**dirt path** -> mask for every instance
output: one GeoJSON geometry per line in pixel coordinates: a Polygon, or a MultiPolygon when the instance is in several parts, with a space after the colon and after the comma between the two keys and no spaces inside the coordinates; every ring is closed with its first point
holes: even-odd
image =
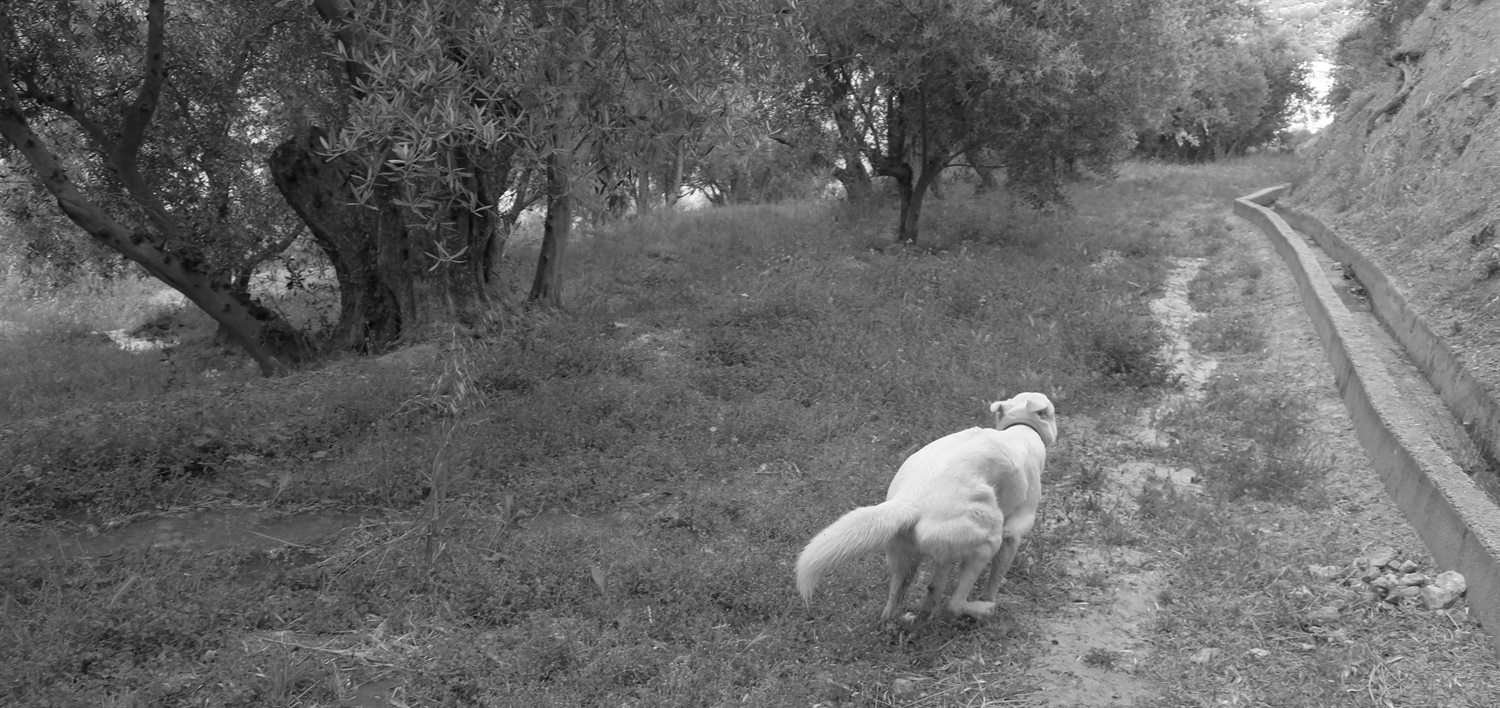
{"type": "MultiPolygon", "coordinates": [[[[1149,659],[1150,649],[1147,638],[1157,596],[1166,581],[1159,562],[1146,553],[1128,548],[1079,543],[1065,550],[1064,573],[1087,591],[1059,616],[1048,619],[1045,632],[1049,648],[1032,672],[1042,687],[1039,706],[1120,706],[1146,701],[1153,693],[1150,683],[1137,675],[1136,668],[1149,659]]],[[[1139,412],[1128,434],[1136,443],[1150,448],[1166,445],[1155,421],[1165,412],[1187,400],[1201,398],[1205,385],[1218,367],[1218,359],[1193,350],[1188,338],[1188,327],[1200,316],[1188,300],[1188,285],[1205,265],[1202,258],[1175,258],[1161,294],[1151,302],[1151,310],[1168,337],[1162,354],[1183,382],[1182,392],[1165,397],[1156,407],[1139,412]]],[[[1193,471],[1132,459],[1120,462],[1111,470],[1103,492],[1117,508],[1128,510],[1147,477],[1161,476],[1183,486],[1192,485],[1193,471]]],[[[1091,435],[1107,435],[1087,420],[1082,427],[1091,435]]]]}

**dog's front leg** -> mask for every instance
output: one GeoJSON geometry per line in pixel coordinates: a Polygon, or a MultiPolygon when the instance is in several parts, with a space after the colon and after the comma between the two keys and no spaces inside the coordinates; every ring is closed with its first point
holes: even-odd
{"type": "Polygon", "coordinates": [[[995,602],[999,587],[1006,573],[1011,565],[1019,547],[1020,537],[1014,536],[1005,536],[999,550],[995,555],[990,565],[988,578],[981,599],[988,602],[995,602]]]}

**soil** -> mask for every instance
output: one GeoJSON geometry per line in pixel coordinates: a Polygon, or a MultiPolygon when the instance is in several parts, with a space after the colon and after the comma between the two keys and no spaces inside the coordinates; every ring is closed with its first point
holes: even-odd
{"type": "MultiPolygon", "coordinates": [[[[1110,588],[1077,598],[1061,616],[1049,618],[1046,631],[1051,645],[1033,672],[1042,688],[1040,696],[1046,706],[1099,706],[1128,705],[1152,695],[1150,684],[1137,676],[1135,670],[1150,652],[1145,638],[1151,622],[1156,595],[1163,589],[1165,578],[1148,555],[1135,549],[1078,544],[1066,550],[1065,572],[1085,588],[1110,588]]],[[[1216,359],[1193,351],[1186,329],[1199,316],[1188,300],[1188,285],[1204,264],[1203,258],[1177,259],[1160,296],[1151,302],[1151,310],[1168,337],[1162,354],[1185,384],[1183,392],[1162,400],[1154,409],[1140,412],[1131,431],[1136,441],[1153,447],[1165,444],[1155,421],[1181,398],[1197,398],[1218,364],[1216,359]]],[[[1130,460],[1119,463],[1106,483],[1105,493],[1113,505],[1130,505],[1146,475],[1164,475],[1181,485],[1190,485],[1193,477],[1146,461],[1130,460]]],[[[1083,426],[1093,436],[1101,433],[1087,420],[1083,426]]]]}

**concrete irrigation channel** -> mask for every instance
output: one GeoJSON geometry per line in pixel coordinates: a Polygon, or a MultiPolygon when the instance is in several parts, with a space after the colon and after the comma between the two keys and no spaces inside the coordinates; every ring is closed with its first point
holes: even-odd
{"type": "Polygon", "coordinates": [[[1470,456],[1463,449],[1477,449],[1485,459],[1493,459],[1500,428],[1500,408],[1451,353],[1413,313],[1396,287],[1373,266],[1313,217],[1271,206],[1289,187],[1280,185],[1235,200],[1234,213],[1261,228],[1288,266],[1330,362],[1339,389],[1360,440],[1391,498],[1440,564],[1466,576],[1468,602],[1489,635],[1493,650],[1500,657],[1500,509],[1456,461],[1470,456]],[[1349,309],[1327,275],[1330,260],[1351,266],[1365,290],[1370,311],[1383,327],[1349,309]],[[1419,376],[1402,372],[1403,367],[1415,369],[1425,381],[1421,386],[1410,383],[1419,376]],[[1406,363],[1394,360],[1391,351],[1404,351],[1406,363]],[[1310,244],[1304,233],[1318,241],[1310,244]]]}

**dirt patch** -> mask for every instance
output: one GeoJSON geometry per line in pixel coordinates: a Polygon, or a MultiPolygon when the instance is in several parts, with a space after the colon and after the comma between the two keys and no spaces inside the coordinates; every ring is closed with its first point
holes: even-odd
{"type": "Polygon", "coordinates": [[[1159,570],[1145,569],[1152,561],[1147,554],[1130,549],[1075,546],[1066,551],[1065,573],[1076,582],[1070,590],[1071,606],[1047,622],[1044,639],[1050,646],[1032,671],[1041,688],[1038,697],[1044,706],[1107,706],[1130,705],[1153,695],[1152,683],[1136,674],[1142,662],[1150,656],[1149,628],[1164,576],[1159,570]]]}
{"type": "Polygon", "coordinates": [[[66,526],[16,535],[0,544],[0,562],[42,561],[58,557],[93,557],[145,551],[183,551],[206,553],[230,550],[261,551],[320,544],[361,523],[359,515],[341,511],[321,511],[285,514],[262,507],[239,507],[170,514],[131,522],[111,529],[100,529],[85,525],[66,526]]]}
{"type": "Polygon", "coordinates": [[[1172,269],[1163,285],[1163,293],[1149,303],[1152,314],[1161,324],[1168,337],[1164,355],[1171,365],[1173,373],[1179,377],[1183,388],[1182,396],[1190,399],[1201,397],[1204,387],[1218,366],[1217,359],[1195,351],[1188,337],[1188,328],[1203,315],[1194,309],[1189,299],[1189,284],[1196,278],[1207,262],[1206,258],[1187,257],[1171,259],[1172,269]]]}

